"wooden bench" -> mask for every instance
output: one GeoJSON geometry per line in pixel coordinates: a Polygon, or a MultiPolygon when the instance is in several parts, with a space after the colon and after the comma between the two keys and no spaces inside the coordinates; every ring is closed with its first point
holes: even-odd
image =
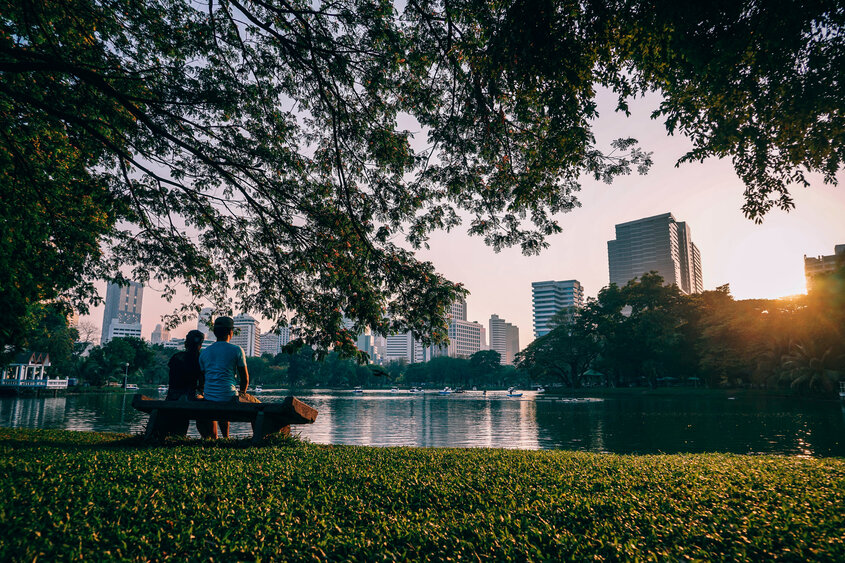
{"type": "Polygon", "coordinates": [[[172,434],[172,421],[176,419],[243,422],[250,422],[253,426],[253,443],[259,443],[265,436],[279,432],[285,435],[290,434],[290,424],[309,424],[314,422],[318,413],[317,410],[290,396],[280,403],[221,403],[183,400],[173,401],[156,400],[137,393],[133,398],[132,405],[135,409],[150,414],[145,436],[146,439],[159,438],[172,434]]]}

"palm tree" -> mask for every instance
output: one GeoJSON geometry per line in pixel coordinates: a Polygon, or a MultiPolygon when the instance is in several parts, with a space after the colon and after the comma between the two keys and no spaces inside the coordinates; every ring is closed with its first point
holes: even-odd
{"type": "Polygon", "coordinates": [[[784,375],[791,381],[790,386],[794,388],[805,387],[810,390],[816,390],[827,392],[833,392],[833,383],[839,379],[839,372],[829,367],[833,357],[833,348],[816,343],[802,344],[798,343],[793,345],[790,353],[783,358],[784,375]]]}

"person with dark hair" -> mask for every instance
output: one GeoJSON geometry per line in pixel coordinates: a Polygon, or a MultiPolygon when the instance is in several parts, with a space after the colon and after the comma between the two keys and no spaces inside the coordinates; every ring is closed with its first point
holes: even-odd
{"type": "MultiPolygon", "coordinates": [[[[230,343],[232,337],[234,333],[234,320],[230,317],[224,316],[214,319],[213,331],[217,339],[215,343],[203,350],[199,359],[200,370],[204,378],[203,397],[205,401],[220,402],[260,402],[246,392],[249,382],[245,353],[241,347],[230,343]]],[[[218,425],[224,438],[229,438],[229,421],[213,421],[210,437],[216,438],[218,425]]]]}
{"type": "MultiPolygon", "coordinates": [[[[186,400],[197,400],[197,391],[203,387],[202,374],[199,363],[200,351],[205,338],[204,334],[197,330],[192,330],[185,337],[185,350],[178,352],[172,356],[168,364],[169,370],[169,386],[166,401],[186,400]]],[[[170,433],[186,436],[189,424],[188,419],[174,415],[167,425],[170,433]]],[[[197,431],[204,437],[211,435],[211,424],[204,421],[196,421],[197,431]]]]}
{"type": "Polygon", "coordinates": [[[191,330],[185,338],[185,350],[178,352],[172,356],[168,364],[169,370],[169,386],[166,400],[170,401],[183,399],[195,401],[198,389],[202,388],[201,381],[202,375],[199,364],[200,350],[204,341],[205,335],[197,330],[191,330]]]}

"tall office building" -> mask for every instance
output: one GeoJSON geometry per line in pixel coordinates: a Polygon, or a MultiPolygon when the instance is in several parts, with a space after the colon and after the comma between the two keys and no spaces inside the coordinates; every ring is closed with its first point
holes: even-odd
{"type": "Polygon", "coordinates": [[[108,285],[107,289],[101,336],[101,344],[105,344],[113,338],[122,337],[134,337],[141,338],[141,315],[143,295],[143,284],[130,281],[128,286],[121,286],[113,283],[108,285]]]}
{"type": "Polygon", "coordinates": [[[608,253],[610,282],[622,287],[629,281],[653,270],[658,272],[663,278],[665,284],[675,284],[685,294],[699,293],[703,291],[701,260],[699,250],[692,241],[690,227],[684,222],[677,222],[671,213],[654,216],[615,225],[616,239],[608,242],[608,253]]]}
{"type": "Polygon", "coordinates": [[[804,263],[806,283],[808,291],[814,290],[814,279],[817,275],[831,272],[841,267],[845,266],[845,244],[839,244],[834,247],[834,254],[819,256],[815,258],[804,255],[804,263]]]}
{"type": "Polygon", "coordinates": [[[583,288],[578,280],[567,280],[563,281],[545,281],[532,283],[533,318],[534,334],[537,339],[551,331],[553,327],[549,323],[553,316],[566,307],[579,307],[583,306],[584,295],[583,288]]]}
{"type": "Polygon", "coordinates": [[[501,356],[500,363],[504,365],[513,365],[515,355],[519,350],[519,334],[518,327],[493,314],[490,318],[489,323],[490,349],[498,352],[501,356]]]}
{"type": "Polygon", "coordinates": [[[249,357],[260,356],[261,352],[260,330],[257,320],[248,314],[241,314],[233,317],[234,322],[235,332],[230,342],[241,347],[244,351],[245,355],[249,357]]]}

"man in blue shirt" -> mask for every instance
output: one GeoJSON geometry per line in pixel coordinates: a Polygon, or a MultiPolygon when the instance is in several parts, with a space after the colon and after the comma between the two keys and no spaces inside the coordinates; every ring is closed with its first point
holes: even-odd
{"type": "MultiPolygon", "coordinates": [[[[213,329],[217,341],[201,352],[199,360],[200,370],[204,376],[203,398],[207,401],[218,402],[259,402],[245,392],[249,383],[249,379],[244,351],[241,347],[230,343],[234,330],[234,322],[231,317],[223,316],[215,319],[213,329]]],[[[211,431],[211,437],[216,439],[218,422],[223,437],[228,439],[230,426],[229,421],[214,421],[211,431]]]]}

